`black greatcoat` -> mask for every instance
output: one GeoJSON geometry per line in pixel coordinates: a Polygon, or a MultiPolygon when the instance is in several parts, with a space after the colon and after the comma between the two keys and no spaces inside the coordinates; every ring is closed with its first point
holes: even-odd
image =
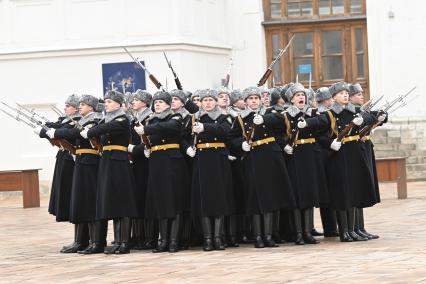
{"type": "MultiPolygon", "coordinates": [[[[137,217],[135,193],[135,183],[127,151],[112,150],[114,151],[104,151],[101,156],[98,173],[97,195],[96,204],[96,217],[98,220],[119,218],[124,217],[137,217]]],[[[88,131],[88,138],[100,137],[100,141],[103,146],[114,145],[128,147],[130,136],[130,123],[126,115],[121,115],[106,124],[103,119],[99,124],[88,131]]]]}
{"type": "MultiPolygon", "coordinates": [[[[132,144],[136,146],[133,148],[132,157],[132,166],[135,179],[135,194],[137,210],[138,213],[137,218],[143,219],[145,214],[146,193],[147,189],[148,178],[149,172],[149,160],[145,157],[144,152],[145,146],[142,142],[141,136],[133,129],[136,125],[136,121],[132,121],[131,130],[131,136],[132,144]]],[[[142,126],[146,124],[147,117],[141,122],[142,126]]]]}
{"type": "MultiPolygon", "coordinates": [[[[203,149],[197,149],[197,153],[194,159],[192,179],[192,189],[191,212],[194,216],[211,217],[227,216],[234,214],[234,200],[232,184],[232,174],[230,164],[228,158],[229,152],[227,148],[207,148],[203,149]]],[[[204,131],[197,135],[197,144],[212,143],[225,143],[230,129],[230,123],[231,119],[226,115],[221,114],[215,120],[206,113],[197,120],[204,124],[204,131]]]]}
{"type": "MultiPolygon", "coordinates": [[[[186,196],[188,184],[188,173],[186,164],[180,149],[166,149],[152,152],[149,159],[149,169],[148,184],[146,198],[146,219],[162,219],[173,218],[177,215],[189,210],[184,206],[188,204],[188,197],[186,196]]],[[[181,114],[174,114],[170,112],[168,115],[161,119],[161,118],[154,116],[150,119],[145,127],[145,133],[149,136],[152,146],[168,144],[180,144],[181,137],[182,119],[181,114]]]]}
{"type": "MultiPolygon", "coordinates": [[[[320,158],[319,147],[316,143],[296,144],[293,147],[293,155],[286,155],[287,167],[295,194],[298,209],[305,209],[319,206],[321,201],[326,204],[329,198],[326,190],[325,177],[320,177],[321,172],[317,170],[318,160],[320,158]]],[[[313,116],[316,117],[316,110],[308,108],[306,112],[299,111],[293,112],[296,108],[292,106],[283,113],[284,117],[283,121],[286,126],[285,128],[289,135],[294,131],[298,131],[296,141],[316,138],[316,134],[315,129],[318,124],[315,120],[309,123],[307,127],[297,130],[297,125],[299,118],[303,117],[307,120],[313,116]]]]}
{"type": "MultiPolygon", "coordinates": [[[[99,155],[95,154],[77,154],[76,156],[74,170],[71,193],[70,214],[70,222],[76,224],[78,223],[91,222],[96,220],[96,190],[98,175],[99,155]]],[[[77,128],[72,128],[70,129],[59,129],[55,131],[55,138],[71,140],[76,140],[76,149],[92,149],[90,141],[81,137],[77,128]]],[[[83,126],[87,128],[91,128],[97,124],[98,120],[93,120],[85,123],[83,126]]]]}
{"type": "MultiPolygon", "coordinates": [[[[374,205],[376,201],[374,182],[369,169],[365,152],[365,147],[362,141],[352,141],[343,144],[339,151],[330,150],[330,156],[327,165],[327,179],[329,187],[330,197],[330,206],[335,209],[339,210],[343,210],[355,207],[368,207],[374,205]]],[[[346,108],[342,109],[333,106],[332,109],[322,114],[320,119],[325,120],[329,130],[323,133],[322,140],[328,139],[328,143],[322,141],[321,145],[331,145],[332,140],[335,138],[338,132],[343,130],[354,118],[360,109],[352,107],[351,109],[346,108]],[[329,127],[334,124],[336,125],[337,131],[329,127]]],[[[368,113],[360,113],[364,119],[364,124],[369,124],[375,121],[368,113]]],[[[354,126],[347,136],[358,135],[360,127],[354,126]]]]}
{"type": "MultiPolygon", "coordinates": [[[[243,161],[243,168],[245,180],[246,202],[246,214],[250,215],[268,213],[283,208],[291,209],[295,208],[295,201],[291,184],[281,149],[276,142],[272,142],[252,148],[250,152],[244,154],[243,161]]],[[[281,124],[282,120],[278,118],[275,114],[264,115],[264,124],[256,126],[253,137],[253,141],[256,141],[274,136],[273,127],[281,124]]],[[[241,145],[245,139],[238,119],[236,119],[231,130],[230,135],[231,143],[234,150],[242,152],[241,145]]],[[[253,124],[254,113],[247,110],[241,114],[245,137],[248,135],[253,124]]]]}
{"type": "MultiPolygon", "coordinates": [[[[56,217],[56,222],[69,221],[70,204],[72,183],[74,167],[74,160],[71,154],[65,150],[59,150],[57,153],[51,189],[48,212],[56,217]]],[[[57,129],[68,129],[74,127],[73,122],[68,119],[59,118],[58,122],[52,123],[46,123],[46,126],[57,129]]],[[[45,130],[41,130],[40,137],[49,139],[45,130]]],[[[75,145],[75,141],[70,141],[69,142],[75,145]]],[[[77,116],[75,120],[79,119],[77,116]]]]}

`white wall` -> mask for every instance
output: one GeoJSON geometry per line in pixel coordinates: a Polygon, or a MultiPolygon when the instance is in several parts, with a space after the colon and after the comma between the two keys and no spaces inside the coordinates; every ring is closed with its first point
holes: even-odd
{"type": "Polygon", "coordinates": [[[370,87],[372,97],[378,97],[384,94],[386,98],[392,99],[398,95],[406,92],[414,86],[416,86],[415,95],[410,98],[417,97],[409,106],[399,110],[391,115],[400,117],[409,116],[426,116],[424,108],[426,104],[426,82],[424,78],[425,74],[426,56],[426,38],[424,35],[426,31],[426,15],[424,11],[426,10],[426,1],[420,0],[401,1],[399,0],[367,0],[367,20],[369,55],[370,87]],[[394,15],[393,19],[389,17],[390,13],[394,15]]]}
{"type": "MultiPolygon", "coordinates": [[[[261,0],[62,0],[0,0],[0,76],[2,84],[0,99],[9,103],[40,104],[56,103],[60,108],[69,93],[87,93],[102,97],[102,74],[101,67],[103,63],[126,62],[130,59],[120,47],[124,45],[144,61],[150,70],[164,85],[167,77],[169,89],[175,88],[173,79],[161,52],[166,50],[185,89],[194,90],[199,88],[218,87],[228,68],[229,57],[233,57],[234,65],[231,77],[231,85],[236,88],[242,88],[256,83],[264,71],[266,64],[264,33],[261,24],[263,17],[261,0]]],[[[41,179],[50,179],[53,170],[55,150],[46,141],[39,139],[27,128],[0,114],[0,121],[5,123],[3,130],[4,135],[0,141],[0,169],[8,169],[28,167],[42,167],[41,179]]],[[[154,93],[156,87],[147,79],[147,89],[154,93]]]]}

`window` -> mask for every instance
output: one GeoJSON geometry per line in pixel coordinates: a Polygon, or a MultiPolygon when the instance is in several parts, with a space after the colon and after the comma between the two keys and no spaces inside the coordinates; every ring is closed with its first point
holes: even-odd
{"type": "Polygon", "coordinates": [[[323,74],[324,80],[340,80],[344,78],[343,73],[343,62],[342,39],[342,31],[322,31],[322,60],[323,74]]]}
{"type": "Polygon", "coordinates": [[[314,62],[313,35],[313,32],[309,32],[305,33],[296,33],[295,36],[292,47],[293,51],[294,72],[296,75],[296,81],[309,81],[311,74],[313,78],[314,62]]]}
{"type": "Polygon", "coordinates": [[[362,14],[362,1],[360,0],[351,0],[350,11],[351,14],[362,14]]]}
{"type": "Polygon", "coordinates": [[[364,40],[363,29],[361,28],[356,28],[355,31],[355,46],[356,66],[356,77],[357,79],[364,78],[365,76],[365,67],[364,60],[365,62],[364,49],[364,40]]]}
{"type": "Polygon", "coordinates": [[[281,13],[282,9],[282,5],[281,0],[270,0],[270,8],[271,18],[280,18],[282,16],[281,13]]]}
{"type": "Polygon", "coordinates": [[[313,14],[313,5],[312,0],[288,0],[287,5],[287,13],[288,17],[297,17],[312,16],[313,14]]]}
{"type": "MultiPolygon", "coordinates": [[[[273,56],[272,60],[275,60],[276,58],[279,54],[281,50],[279,34],[273,34],[272,37],[272,46],[273,56]]],[[[273,81],[275,84],[279,84],[282,82],[281,77],[281,65],[277,63],[273,67],[273,81]]]]}
{"type": "Polygon", "coordinates": [[[321,16],[324,15],[343,15],[344,13],[344,0],[320,0],[319,5],[319,13],[321,16]]]}

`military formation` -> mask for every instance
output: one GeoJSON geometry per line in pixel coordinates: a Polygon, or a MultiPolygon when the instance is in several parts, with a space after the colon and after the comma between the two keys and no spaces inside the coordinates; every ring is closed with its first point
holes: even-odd
{"type": "Polygon", "coordinates": [[[151,250],[155,252],[176,252],[193,247],[202,247],[203,251],[222,250],[228,247],[237,247],[242,243],[252,243],[255,248],[276,247],[285,242],[291,242],[297,245],[318,244],[317,236],[338,239],[343,242],[366,241],[379,237],[367,232],[364,225],[364,209],[381,202],[370,132],[387,121],[387,111],[373,110],[371,102],[365,103],[361,85],[339,82],[327,87],[322,87],[315,91],[297,82],[274,88],[249,87],[243,90],[230,90],[226,88],[197,90],[193,92],[178,89],[170,91],[161,90],[152,95],[144,90],[123,94],[115,90],[108,90],[102,99],[89,95],[72,95],[67,98],[64,110],[57,122],[38,123],[33,132],[58,148],[48,211],[53,214],[58,222],[70,222],[75,226],[73,243],[62,248],[61,253],[97,254],[126,254],[132,250],[151,250]],[[324,233],[318,232],[314,225],[314,208],[319,208],[324,233]],[[107,242],[108,223],[112,219],[113,241],[107,242]]]}

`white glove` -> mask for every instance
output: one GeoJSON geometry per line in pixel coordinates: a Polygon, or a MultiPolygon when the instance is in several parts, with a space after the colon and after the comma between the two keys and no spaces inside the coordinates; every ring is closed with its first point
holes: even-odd
{"type": "Polygon", "coordinates": [[[251,148],[250,144],[246,141],[245,141],[242,143],[242,147],[243,151],[248,152],[249,152],[251,148]]]}
{"type": "Polygon", "coordinates": [[[135,126],[134,128],[137,134],[139,135],[143,135],[145,133],[144,130],[144,126],[142,125],[138,126],[135,126]]]}
{"type": "Polygon", "coordinates": [[[35,134],[39,136],[41,131],[43,128],[40,126],[36,126],[33,131],[34,131],[35,134]]]}
{"type": "Polygon", "coordinates": [[[46,134],[49,138],[54,139],[55,137],[54,138],[55,129],[51,128],[50,127],[48,131],[46,131],[46,134]]]}
{"type": "Polygon", "coordinates": [[[197,133],[200,133],[204,131],[204,125],[202,123],[198,122],[193,126],[193,131],[197,133]]]}
{"type": "Polygon", "coordinates": [[[363,118],[361,116],[357,116],[359,117],[355,117],[353,120],[353,122],[356,126],[360,126],[363,122],[363,118]]]}
{"type": "Polygon", "coordinates": [[[84,128],[83,129],[80,133],[80,134],[84,139],[88,139],[88,135],[87,134],[89,130],[90,129],[84,128]]]}
{"type": "Polygon", "coordinates": [[[301,129],[305,128],[307,126],[307,122],[304,120],[302,120],[298,122],[297,125],[298,128],[301,129]]]}
{"type": "Polygon", "coordinates": [[[186,153],[189,157],[193,158],[196,154],[196,149],[195,151],[194,147],[191,146],[187,148],[186,153]]]}
{"type": "Polygon", "coordinates": [[[337,141],[335,138],[330,146],[331,149],[335,151],[339,151],[339,150],[341,147],[342,143],[337,141]]]}
{"type": "Polygon", "coordinates": [[[284,148],[284,152],[288,154],[288,155],[292,155],[293,153],[293,147],[291,147],[291,146],[287,144],[284,148]]]}
{"type": "Polygon", "coordinates": [[[373,135],[376,130],[376,128],[372,128],[370,132],[370,135],[373,135]]]}
{"type": "Polygon", "coordinates": [[[76,155],[72,154],[70,155],[72,156],[74,163],[76,159],[76,155]]]}
{"type": "Polygon", "coordinates": [[[383,122],[386,118],[386,114],[382,114],[380,115],[379,115],[377,119],[379,122],[383,122]]]}
{"type": "Polygon", "coordinates": [[[131,153],[132,153],[135,146],[136,145],[130,144],[128,146],[128,152],[131,153]]]}
{"type": "Polygon", "coordinates": [[[253,123],[257,125],[263,124],[264,122],[264,120],[262,116],[260,115],[255,115],[253,119],[253,123]]]}
{"type": "Polygon", "coordinates": [[[150,157],[150,150],[149,149],[145,149],[144,152],[145,157],[148,158],[150,157]]]}
{"type": "Polygon", "coordinates": [[[228,154],[228,159],[229,161],[233,161],[237,159],[235,156],[229,155],[228,154]]]}

